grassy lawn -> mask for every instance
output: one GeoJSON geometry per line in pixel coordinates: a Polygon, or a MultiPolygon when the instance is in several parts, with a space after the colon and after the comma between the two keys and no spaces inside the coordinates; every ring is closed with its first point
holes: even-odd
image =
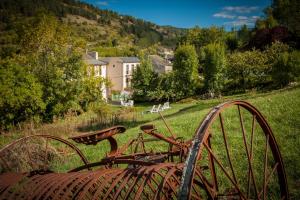
{"type": "MultiPolygon", "coordinates": [[[[228,96],[222,98],[209,100],[195,100],[185,103],[171,103],[171,109],[161,112],[177,137],[183,137],[185,140],[192,139],[196,129],[204,117],[212,107],[222,102],[234,99],[246,100],[255,106],[263,115],[267,120],[272,129],[280,149],[283,159],[287,175],[289,189],[292,199],[300,199],[300,135],[300,87],[293,88],[264,93],[250,93],[242,95],[228,96]]],[[[143,111],[150,109],[152,105],[136,105],[135,120],[121,123],[128,129],[124,134],[120,134],[116,138],[120,147],[129,140],[138,136],[140,125],[151,123],[155,125],[158,131],[170,136],[163,122],[158,114],[142,114],[143,111]]],[[[68,121],[60,121],[53,124],[46,125],[35,130],[35,133],[41,133],[58,135],[64,138],[79,133],[76,124],[88,118],[87,114],[68,121]]],[[[77,145],[91,162],[100,160],[109,150],[109,143],[104,141],[94,146],[77,145]]],[[[0,147],[19,137],[29,132],[17,131],[16,132],[0,136],[0,147]]],[[[231,116],[235,111],[228,110],[229,114],[224,117],[226,129],[234,131],[238,129],[236,122],[231,120],[231,116]]],[[[162,142],[158,144],[149,144],[149,149],[156,151],[165,150],[168,146],[162,142]]],[[[238,143],[242,141],[241,138],[236,137],[231,140],[233,148],[232,151],[239,151],[240,147],[238,143]]],[[[242,170],[242,166],[238,166],[238,159],[237,157],[235,163],[236,168],[242,170]]],[[[59,167],[62,170],[71,166],[59,165],[59,167]]],[[[217,144],[221,137],[219,134],[215,139],[217,144]]],[[[245,123],[246,129],[249,132],[250,127],[245,123]]],[[[114,106],[114,110],[121,109],[117,106],[114,106]]],[[[248,118],[245,112],[245,120],[248,118]]],[[[258,165],[262,162],[257,161],[258,165]]],[[[259,135],[257,140],[259,144],[259,135]]],[[[77,162],[74,159],[73,164],[77,162]]]]}

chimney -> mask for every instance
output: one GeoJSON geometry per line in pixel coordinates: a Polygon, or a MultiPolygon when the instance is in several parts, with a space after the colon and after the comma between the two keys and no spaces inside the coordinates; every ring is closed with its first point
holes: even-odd
{"type": "Polygon", "coordinates": [[[97,51],[93,51],[89,53],[91,54],[91,55],[94,59],[98,60],[98,52],[97,51]]]}

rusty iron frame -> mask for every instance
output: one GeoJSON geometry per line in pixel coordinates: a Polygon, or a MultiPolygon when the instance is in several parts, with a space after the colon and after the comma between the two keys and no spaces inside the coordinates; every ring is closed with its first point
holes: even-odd
{"type": "Polygon", "coordinates": [[[142,133],[139,133],[137,138],[131,140],[119,148],[114,136],[125,131],[125,126],[116,126],[102,130],[70,137],[75,142],[90,145],[95,145],[101,141],[106,140],[110,141],[111,149],[104,158],[97,162],[89,163],[80,150],[73,144],[56,136],[44,135],[37,135],[27,136],[11,143],[0,150],[0,159],[3,151],[30,137],[40,137],[53,139],[62,142],[72,148],[81,158],[84,164],[73,169],[66,173],[40,172],[10,173],[0,174],[0,199],[119,199],[203,199],[203,193],[210,199],[224,198],[231,196],[237,196],[241,199],[250,199],[251,187],[256,199],[267,199],[267,187],[272,177],[277,173],[281,199],[288,199],[289,197],[285,172],[280,152],[274,136],[270,127],[260,112],[252,105],[244,101],[229,101],[214,107],[203,120],[198,127],[192,140],[184,141],[173,133],[161,113],[159,113],[171,136],[168,137],[161,133],[151,124],[141,126],[142,133]],[[226,108],[236,106],[241,129],[242,138],[245,149],[248,166],[247,175],[247,192],[241,191],[233,166],[228,143],[228,134],[224,124],[223,113],[226,108]],[[254,156],[253,143],[255,131],[257,124],[261,127],[265,135],[264,160],[262,164],[264,170],[262,191],[257,188],[252,166],[252,161],[254,156]],[[229,163],[229,170],[226,170],[211,143],[213,134],[210,128],[218,120],[220,124],[221,135],[225,148],[225,155],[229,163]],[[226,194],[219,193],[218,178],[215,167],[219,167],[232,185],[234,189],[226,194]],[[167,151],[158,152],[146,151],[145,144],[150,141],[164,141],[170,145],[167,151]],[[243,115],[241,109],[248,111],[252,116],[252,124],[250,136],[250,146],[247,141],[243,115]],[[203,159],[202,154],[203,150],[207,151],[208,166],[201,166],[198,161],[203,159]],[[268,151],[271,152],[276,164],[268,171],[268,151]],[[205,170],[209,171],[211,179],[203,174],[205,170]],[[143,134],[153,136],[145,139],[143,134]],[[179,158],[175,162],[174,155],[179,158]]]}

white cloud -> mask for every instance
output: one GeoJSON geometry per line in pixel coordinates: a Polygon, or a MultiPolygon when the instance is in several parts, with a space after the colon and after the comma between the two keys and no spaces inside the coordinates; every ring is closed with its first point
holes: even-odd
{"type": "Polygon", "coordinates": [[[237,19],[242,20],[247,20],[249,18],[246,16],[238,16],[237,19]]]}
{"type": "Polygon", "coordinates": [[[251,13],[258,10],[260,8],[257,6],[227,6],[222,8],[224,9],[222,10],[226,11],[240,13],[251,13]]]}
{"type": "Polygon", "coordinates": [[[231,15],[225,12],[218,12],[220,13],[216,13],[212,16],[215,17],[220,18],[233,19],[237,16],[233,15],[231,15]]]}
{"type": "Polygon", "coordinates": [[[240,26],[245,25],[250,26],[254,26],[255,23],[258,18],[259,20],[259,17],[257,16],[252,16],[248,17],[244,16],[238,16],[236,20],[231,21],[223,23],[225,24],[223,25],[234,26],[240,26]]]}
{"type": "Polygon", "coordinates": [[[99,1],[95,3],[98,5],[101,6],[108,6],[108,2],[106,1],[99,1]]]}
{"type": "Polygon", "coordinates": [[[252,16],[251,18],[256,20],[261,18],[258,16],[252,16]]]}
{"type": "Polygon", "coordinates": [[[220,12],[214,14],[213,17],[228,19],[232,19],[232,21],[225,22],[224,25],[233,26],[240,26],[245,25],[250,26],[254,26],[256,20],[260,18],[259,16],[252,15],[250,14],[259,10],[259,7],[257,6],[224,6],[220,12]]]}

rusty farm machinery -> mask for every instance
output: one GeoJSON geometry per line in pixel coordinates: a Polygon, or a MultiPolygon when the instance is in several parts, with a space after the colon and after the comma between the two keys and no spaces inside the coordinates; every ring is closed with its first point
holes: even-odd
{"type": "Polygon", "coordinates": [[[230,101],[214,107],[206,116],[195,131],[194,137],[188,140],[175,136],[166,123],[170,136],[161,133],[151,124],[140,126],[141,131],[136,138],[130,140],[119,148],[116,138],[126,132],[125,126],[117,126],[90,133],[86,133],[68,138],[78,143],[89,145],[94,145],[104,140],[108,141],[110,145],[110,151],[101,160],[94,162],[89,162],[89,155],[82,151],[70,141],[52,135],[32,135],[21,138],[7,145],[0,150],[0,199],[285,199],[289,198],[285,172],[280,152],[271,129],[264,117],[255,107],[244,101],[230,101]],[[147,148],[148,143],[153,143],[152,148],[147,148]],[[64,165],[63,172],[60,165],[64,165]]]}

